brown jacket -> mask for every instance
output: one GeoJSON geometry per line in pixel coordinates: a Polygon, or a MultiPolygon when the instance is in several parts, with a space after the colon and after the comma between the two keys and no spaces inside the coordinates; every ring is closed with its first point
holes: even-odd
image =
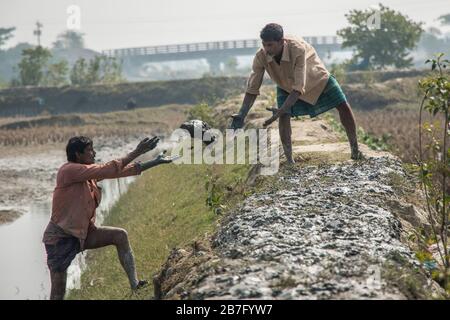
{"type": "Polygon", "coordinates": [[[253,94],[259,95],[259,90],[263,80],[265,70],[274,82],[284,90],[290,93],[293,89],[301,92],[300,99],[314,105],[323,91],[329,78],[329,73],[313,47],[301,37],[290,37],[286,36],[280,65],[270,56],[266,54],[265,50],[262,47],[256,54],[253,61],[252,72],[248,80],[246,92],[253,94]]]}

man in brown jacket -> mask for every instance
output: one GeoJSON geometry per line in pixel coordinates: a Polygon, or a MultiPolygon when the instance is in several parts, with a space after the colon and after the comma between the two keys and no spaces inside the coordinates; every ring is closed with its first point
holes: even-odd
{"type": "Polygon", "coordinates": [[[122,157],[103,164],[95,163],[96,153],[91,139],[84,136],[71,137],[66,147],[67,162],[61,166],[57,173],[55,189],[53,195],[51,219],[44,232],[43,240],[47,254],[47,264],[50,270],[51,284],[50,299],[55,300],[63,299],[66,291],[67,269],[77,254],[87,249],[94,249],[112,245],[116,247],[120,263],[127,274],[131,289],[134,291],[146,285],[147,281],[138,278],[136,270],[134,257],[126,230],[121,228],[95,225],[96,215],[96,209],[101,201],[101,187],[97,185],[98,181],[137,175],[144,171],[161,164],[170,163],[173,159],[162,154],[152,160],[143,162],[132,162],[138,157],[155,148],[159,141],[159,137],[145,138],[139,143],[135,150],[122,157]]]}
{"type": "Polygon", "coordinates": [[[294,163],[292,152],[290,117],[305,115],[314,117],[333,108],[338,110],[341,122],[345,129],[351,148],[351,158],[355,160],[364,158],[359,150],[357,141],[355,120],[350,106],[336,79],[327,70],[313,47],[302,38],[290,37],[284,37],[282,26],[272,23],[265,26],[260,33],[263,46],[256,54],[253,61],[252,72],[248,80],[246,91],[242,106],[238,114],[232,114],[233,120],[231,124],[231,129],[238,129],[243,127],[245,118],[256,99],[266,71],[277,86],[277,100],[278,108],[268,108],[274,115],[264,123],[264,128],[279,118],[279,132],[285,155],[288,163],[294,163]]]}

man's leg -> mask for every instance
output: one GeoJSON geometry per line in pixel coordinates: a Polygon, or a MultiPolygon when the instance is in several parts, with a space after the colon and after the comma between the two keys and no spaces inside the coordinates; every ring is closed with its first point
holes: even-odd
{"type": "Polygon", "coordinates": [[[291,119],[290,114],[286,113],[282,115],[281,115],[279,119],[279,131],[280,139],[282,143],[284,152],[288,163],[292,164],[295,163],[292,153],[292,147],[291,136],[292,132],[291,127],[291,119]]]}
{"type": "Polygon", "coordinates": [[[51,283],[51,287],[50,300],[63,300],[64,298],[66,289],[67,271],[61,272],[50,271],[51,283]]]}
{"type": "Polygon", "coordinates": [[[124,229],[112,227],[99,227],[89,232],[89,233],[85,243],[85,249],[93,249],[103,247],[110,245],[116,245],[118,255],[120,262],[128,277],[130,285],[133,290],[137,289],[139,282],[136,271],[133,253],[129,242],[127,233],[124,229]]]}
{"type": "Polygon", "coordinates": [[[344,102],[337,106],[339,114],[340,120],[345,129],[349,142],[351,150],[351,159],[357,160],[362,158],[362,154],[359,150],[357,138],[356,129],[355,119],[351,108],[348,102],[344,102]]]}

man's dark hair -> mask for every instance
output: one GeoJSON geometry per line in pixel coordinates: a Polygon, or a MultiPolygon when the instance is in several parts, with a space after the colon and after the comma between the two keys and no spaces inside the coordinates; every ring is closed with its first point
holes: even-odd
{"type": "Polygon", "coordinates": [[[67,160],[70,162],[76,162],[77,158],[76,157],[76,152],[81,153],[83,153],[86,147],[90,145],[92,146],[93,144],[92,140],[90,138],[83,136],[77,136],[70,138],[66,147],[67,160]]]}
{"type": "Polygon", "coordinates": [[[269,23],[271,24],[267,24],[261,31],[260,34],[260,38],[264,41],[280,41],[283,37],[283,29],[281,25],[274,23],[269,23]]]}

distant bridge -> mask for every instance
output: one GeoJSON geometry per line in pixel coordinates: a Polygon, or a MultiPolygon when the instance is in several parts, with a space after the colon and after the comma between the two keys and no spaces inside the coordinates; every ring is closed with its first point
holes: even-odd
{"type": "MultiPolygon", "coordinates": [[[[244,40],[216,41],[212,42],[204,42],[184,44],[165,45],[105,50],[102,53],[107,56],[121,58],[128,67],[133,66],[138,68],[145,63],[175,61],[197,59],[207,59],[211,72],[215,72],[220,71],[220,64],[226,62],[231,57],[249,55],[253,55],[262,45],[260,39],[246,39],[244,40]]],[[[323,55],[328,52],[341,51],[342,39],[336,36],[314,36],[310,37],[302,37],[308,42],[313,45],[319,54],[323,55]]]]}

